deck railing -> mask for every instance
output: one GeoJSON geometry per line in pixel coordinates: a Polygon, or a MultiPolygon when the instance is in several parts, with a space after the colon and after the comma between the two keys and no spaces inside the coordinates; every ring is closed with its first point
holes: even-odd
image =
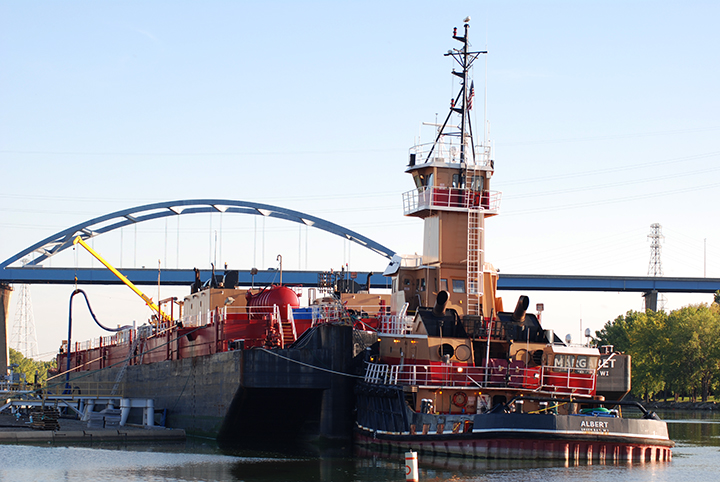
{"type": "Polygon", "coordinates": [[[524,389],[539,392],[551,392],[558,395],[589,396],[595,394],[596,374],[595,370],[583,370],[574,368],[540,367],[527,368],[518,364],[494,363],[492,359],[490,366],[473,367],[443,364],[429,365],[417,365],[413,364],[395,365],[367,363],[365,381],[369,383],[400,385],[413,385],[422,387],[489,388],[524,389]]]}
{"type": "MultiPolygon", "coordinates": [[[[135,328],[131,327],[110,335],[72,343],[72,354],[104,347],[130,345],[136,337],[147,338],[163,334],[175,325],[165,322],[157,325],[142,325],[135,328]]],[[[229,315],[240,314],[250,315],[254,314],[261,315],[265,314],[279,318],[280,312],[273,306],[227,306],[214,310],[209,310],[194,314],[184,314],[180,321],[185,328],[193,328],[205,326],[218,322],[223,322],[227,320],[229,315]]],[[[351,321],[348,315],[349,309],[359,313],[365,313],[369,316],[371,321],[380,316],[379,313],[386,308],[380,305],[370,305],[344,306],[339,303],[334,304],[312,305],[312,316],[313,324],[329,322],[351,321]]],[[[288,307],[287,319],[293,330],[295,340],[300,334],[297,329],[297,318],[291,307],[288,307]]],[[[61,353],[67,353],[68,349],[66,342],[61,345],[61,353]]],[[[374,329],[365,321],[363,325],[370,329],[374,329]]]]}
{"type": "Polygon", "coordinates": [[[472,190],[437,186],[422,186],[422,187],[403,193],[403,207],[405,216],[426,209],[453,211],[465,211],[471,208],[481,208],[489,213],[496,214],[499,210],[501,193],[497,191],[489,191],[477,192],[472,190]]]}
{"type": "Polygon", "coordinates": [[[409,304],[405,303],[400,312],[396,315],[383,315],[380,320],[380,326],[379,333],[391,335],[405,335],[410,333],[412,328],[413,316],[407,316],[407,312],[409,304]]]}
{"type": "MultiPolygon", "coordinates": [[[[413,146],[410,150],[410,154],[415,156],[416,164],[423,164],[428,162],[451,163],[460,163],[460,144],[447,136],[436,142],[421,144],[413,146]]],[[[470,146],[466,145],[465,162],[468,166],[483,169],[492,169],[492,162],[490,158],[490,146],[475,145],[473,150],[470,146]]]]}

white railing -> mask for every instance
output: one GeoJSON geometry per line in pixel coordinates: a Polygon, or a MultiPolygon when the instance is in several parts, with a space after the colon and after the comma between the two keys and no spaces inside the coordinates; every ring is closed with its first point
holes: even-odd
{"type": "Polygon", "coordinates": [[[405,216],[423,209],[429,209],[453,211],[463,211],[473,208],[481,208],[490,213],[498,213],[501,197],[501,192],[495,191],[486,191],[480,192],[464,189],[433,186],[424,186],[419,188],[403,193],[403,207],[405,216]]]}
{"type": "Polygon", "coordinates": [[[412,329],[413,317],[407,315],[407,311],[409,304],[405,303],[398,315],[383,315],[380,320],[380,326],[379,333],[390,335],[403,335],[410,334],[412,329]]]}
{"type": "Polygon", "coordinates": [[[319,323],[336,322],[341,320],[345,311],[339,303],[325,303],[327,304],[312,305],[312,327],[319,323]]]}
{"type": "Polygon", "coordinates": [[[551,392],[558,395],[589,396],[595,394],[596,374],[594,370],[581,370],[573,368],[538,367],[532,368],[500,365],[485,367],[472,367],[442,364],[432,365],[394,365],[367,363],[365,381],[369,383],[424,386],[429,387],[461,387],[522,389],[536,391],[551,392]]]}
{"type": "Polygon", "coordinates": [[[398,385],[398,377],[401,367],[398,365],[392,365],[368,363],[364,379],[367,383],[398,385]]]}
{"type": "MultiPolygon", "coordinates": [[[[429,162],[460,163],[460,144],[457,142],[450,142],[438,141],[440,142],[422,144],[414,146],[410,149],[410,154],[415,154],[417,164],[423,164],[429,162]]],[[[492,168],[492,164],[490,158],[490,146],[476,145],[474,151],[475,155],[473,157],[473,149],[466,144],[465,163],[470,166],[492,168]]]]}
{"type": "Polygon", "coordinates": [[[287,319],[291,326],[292,330],[293,340],[297,340],[298,336],[295,322],[293,314],[292,307],[289,305],[287,305],[287,319]]]}
{"type": "MultiPolygon", "coordinates": [[[[350,311],[354,311],[356,315],[361,315],[365,313],[371,318],[381,318],[383,311],[387,307],[379,304],[363,305],[342,305],[338,302],[336,303],[328,303],[315,305],[311,305],[312,311],[312,324],[313,326],[319,323],[347,321],[351,320],[350,315],[350,311]]],[[[360,322],[365,324],[362,318],[358,318],[360,322]]]]}
{"type": "Polygon", "coordinates": [[[184,314],[181,321],[183,327],[197,327],[204,326],[208,324],[212,321],[212,311],[205,311],[200,313],[191,315],[187,314],[184,314]]]}

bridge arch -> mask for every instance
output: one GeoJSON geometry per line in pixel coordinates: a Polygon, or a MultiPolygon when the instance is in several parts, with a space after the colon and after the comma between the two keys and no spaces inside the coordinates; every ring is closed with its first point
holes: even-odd
{"type": "Polygon", "coordinates": [[[94,218],[68,228],[44,239],[9,258],[0,264],[0,270],[33,253],[38,253],[37,257],[25,265],[34,266],[68,248],[73,246],[73,240],[77,235],[86,240],[123,227],[146,221],[185,214],[212,213],[224,213],[256,215],[281,219],[302,224],[325,231],[344,238],[387,258],[392,258],[394,251],[358,233],[326,220],[300,212],[271,205],[237,200],[219,199],[198,199],[194,200],[181,200],[149,204],[118,211],[94,218]]]}

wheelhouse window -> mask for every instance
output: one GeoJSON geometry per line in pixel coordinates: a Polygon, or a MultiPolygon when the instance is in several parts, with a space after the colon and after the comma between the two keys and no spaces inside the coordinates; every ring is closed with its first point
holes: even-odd
{"type": "Polygon", "coordinates": [[[471,189],[474,191],[478,192],[482,192],[484,189],[484,178],[485,177],[477,175],[479,176],[473,176],[471,184],[471,189]]]}
{"type": "Polygon", "coordinates": [[[455,188],[464,188],[465,186],[465,179],[463,175],[457,174],[453,174],[452,183],[452,187],[455,188]]]}
{"type": "Polygon", "coordinates": [[[423,187],[432,186],[434,181],[433,180],[433,173],[426,174],[428,175],[422,174],[414,174],[413,178],[417,188],[420,189],[423,187]]]}
{"type": "Polygon", "coordinates": [[[452,289],[454,293],[465,293],[465,280],[452,279],[452,289]]]}

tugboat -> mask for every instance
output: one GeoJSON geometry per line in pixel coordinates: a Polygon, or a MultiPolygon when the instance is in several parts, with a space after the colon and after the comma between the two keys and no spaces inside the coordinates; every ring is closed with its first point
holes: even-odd
{"type": "Polygon", "coordinates": [[[528,312],[529,298],[521,295],[513,312],[504,311],[502,300],[496,295],[498,270],[484,260],[484,220],[499,213],[500,193],[489,190],[494,167],[489,141],[475,145],[470,117],[475,89],[469,75],[474,61],[486,52],[471,50],[468,38],[469,17],[460,35],[455,27],[452,37],[462,46],[446,53],[457,62],[452,75],[460,79],[459,89],[444,123],[439,124],[432,143],[413,146],[406,172],[413,177],[415,188],[403,195],[404,215],[424,219],[424,243],[422,256],[395,256],[384,274],[392,277],[391,313],[381,318],[377,344],[367,350],[365,378],[356,385],[357,420],[354,435],[358,444],[480,458],[563,459],[567,461],[669,461],[674,444],[668,437],[667,424],[635,402],[621,400],[630,390],[630,358],[604,346],[604,354],[597,347],[569,345],[541,324],[541,317],[528,312]],[[638,413],[637,417],[624,418],[622,414],[638,413]]]}

